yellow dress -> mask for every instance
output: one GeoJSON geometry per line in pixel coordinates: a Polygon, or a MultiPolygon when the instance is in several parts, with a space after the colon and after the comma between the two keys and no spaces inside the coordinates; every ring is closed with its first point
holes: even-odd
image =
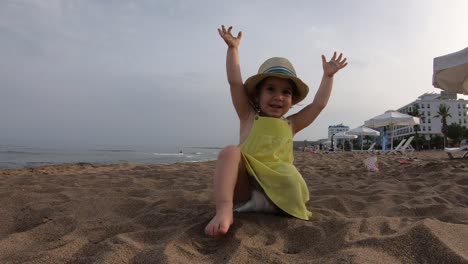
{"type": "Polygon", "coordinates": [[[287,119],[264,117],[257,115],[250,133],[245,141],[240,145],[243,161],[249,174],[255,178],[270,200],[283,211],[291,215],[300,219],[307,220],[311,217],[312,213],[306,209],[305,203],[309,200],[309,194],[307,186],[302,176],[293,164],[292,129],[287,119]]]}

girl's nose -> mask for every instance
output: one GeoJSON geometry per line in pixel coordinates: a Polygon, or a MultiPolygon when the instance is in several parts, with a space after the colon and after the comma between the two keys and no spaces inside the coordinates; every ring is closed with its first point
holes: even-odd
{"type": "Polygon", "coordinates": [[[281,101],[285,98],[284,97],[282,93],[278,93],[274,95],[274,99],[277,100],[281,101]]]}

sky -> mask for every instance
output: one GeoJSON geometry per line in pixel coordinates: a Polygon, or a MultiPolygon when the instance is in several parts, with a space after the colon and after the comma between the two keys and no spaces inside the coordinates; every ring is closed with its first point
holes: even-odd
{"type": "Polygon", "coordinates": [[[441,91],[432,86],[432,58],[467,48],[468,0],[429,1],[423,0],[291,1],[145,0],[1,0],[0,5],[0,144],[68,144],[73,145],[94,144],[135,145],[170,147],[201,146],[222,146],[239,143],[239,122],[231,102],[225,69],[226,45],[217,32],[219,25],[232,25],[235,35],[240,30],[244,33],[239,49],[243,80],[255,74],[263,61],[273,56],[286,57],[293,63],[298,75],[311,88],[307,98],[287,114],[292,114],[312,102],[322,76],[321,53],[329,59],[334,51],[343,52],[350,64],[336,75],[332,94],[327,106],[313,123],[295,136],[295,140],[315,140],[327,137],[328,126],[342,123],[352,128],[362,125],[369,118],[406,105],[424,93],[441,91]]]}

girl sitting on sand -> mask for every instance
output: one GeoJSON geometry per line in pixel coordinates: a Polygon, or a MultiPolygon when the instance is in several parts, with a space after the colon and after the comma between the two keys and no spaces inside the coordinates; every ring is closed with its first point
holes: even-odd
{"type": "Polygon", "coordinates": [[[307,106],[297,113],[286,118],[283,117],[291,107],[305,98],[309,90],[308,86],[297,77],[294,68],[287,59],[275,57],[267,60],[260,66],[258,74],[248,78],[244,85],[241,75],[238,52],[238,48],[242,35],[240,31],[236,38],[231,34],[232,26],[227,29],[223,26],[217,30],[228,46],[226,62],[227,74],[232,100],[240,122],[240,144],[236,146],[228,146],[219,153],[214,176],[214,192],[216,208],[216,214],[205,228],[205,234],[213,236],[227,233],[230,226],[233,222],[233,203],[248,201],[252,197],[247,207],[240,210],[269,211],[280,210],[299,219],[308,220],[311,215],[304,204],[309,200],[309,194],[306,183],[293,164],[292,136],[311,124],[327,104],[332,88],[334,74],[347,65],[346,60],[341,53],[337,58],[336,51],[329,62],[322,54],[322,62],[324,72],[320,86],[312,103],[307,106]]]}

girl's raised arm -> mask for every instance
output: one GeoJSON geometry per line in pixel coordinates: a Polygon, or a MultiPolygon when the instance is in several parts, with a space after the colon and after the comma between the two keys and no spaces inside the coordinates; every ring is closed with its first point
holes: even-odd
{"type": "Polygon", "coordinates": [[[239,60],[238,47],[240,43],[242,36],[242,32],[238,33],[237,37],[234,37],[231,32],[232,30],[232,25],[226,30],[223,24],[222,27],[217,29],[220,35],[228,46],[226,61],[226,66],[228,82],[230,86],[231,96],[233,104],[240,120],[245,120],[248,118],[251,108],[248,98],[243,86],[243,82],[240,69],[240,64],[239,60]]]}
{"type": "Polygon", "coordinates": [[[343,57],[341,53],[338,57],[335,51],[334,54],[330,61],[327,61],[324,55],[322,55],[322,64],[324,72],[321,83],[312,103],[308,105],[300,111],[293,115],[288,118],[292,124],[294,134],[298,132],[306,127],[311,124],[325,107],[327,105],[331,92],[333,84],[333,78],[336,73],[347,65],[346,58],[343,57]]]}

